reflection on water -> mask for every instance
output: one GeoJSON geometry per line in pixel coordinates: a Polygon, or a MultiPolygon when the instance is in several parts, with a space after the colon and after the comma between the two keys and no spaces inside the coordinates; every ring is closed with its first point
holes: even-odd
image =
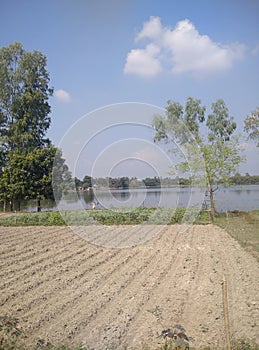
{"type": "MultiPolygon", "coordinates": [[[[143,206],[148,207],[161,207],[170,208],[183,207],[200,206],[204,201],[204,197],[205,193],[204,188],[187,188],[183,188],[141,189],[117,190],[93,190],[75,193],[67,193],[58,204],[58,209],[54,202],[49,200],[41,202],[43,210],[69,210],[88,209],[92,208],[91,203],[96,202],[98,208],[109,208],[130,207],[130,208],[143,206]]],[[[221,187],[215,194],[216,206],[217,211],[236,210],[248,210],[259,209],[259,185],[246,185],[244,186],[235,186],[228,188],[221,187]]],[[[21,210],[26,211],[36,211],[37,204],[35,200],[33,201],[23,201],[21,204],[21,210]]]]}
{"type": "Polygon", "coordinates": [[[241,186],[233,186],[229,188],[220,188],[215,196],[216,202],[216,207],[218,211],[237,210],[250,210],[259,209],[259,185],[245,185],[241,186]]]}
{"type": "MultiPolygon", "coordinates": [[[[81,202],[86,209],[89,208],[89,203],[93,201],[99,202],[97,208],[102,208],[137,207],[141,206],[150,207],[158,207],[173,208],[180,207],[201,206],[206,198],[204,188],[191,188],[188,187],[184,188],[140,189],[118,190],[100,190],[83,192],[79,194],[81,202]]],[[[222,187],[215,193],[216,207],[217,211],[236,210],[248,210],[259,209],[259,185],[247,185],[245,186],[233,186],[229,188],[222,187]]],[[[65,197],[62,201],[67,204],[67,198],[65,197]]]]}

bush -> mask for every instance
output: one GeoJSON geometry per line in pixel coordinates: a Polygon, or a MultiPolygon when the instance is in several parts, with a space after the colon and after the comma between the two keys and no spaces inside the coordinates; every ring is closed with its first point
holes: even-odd
{"type": "Polygon", "coordinates": [[[124,208],[116,209],[104,209],[71,211],[63,211],[61,214],[59,211],[32,213],[23,213],[13,214],[0,218],[0,226],[57,226],[72,225],[79,226],[90,225],[96,223],[104,225],[134,225],[147,223],[160,225],[161,224],[178,224],[182,223],[183,217],[187,223],[189,219],[191,224],[194,219],[196,219],[196,223],[209,223],[208,214],[207,212],[202,212],[195,218],[196,210],[186,212],[185,208],[168,209],[166,208],[150,208],[140,207],[135,209],[124,208]]]}

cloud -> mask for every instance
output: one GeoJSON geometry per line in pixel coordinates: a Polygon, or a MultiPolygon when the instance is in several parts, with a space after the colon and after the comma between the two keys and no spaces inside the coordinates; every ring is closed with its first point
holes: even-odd
{"type": "Polygon", "coordinates": [[[159,17],[155,17],[151,16],[149,21],[144,23],[143,28],[137,35],[136,40],[137,42],[144,38],[155,39],[159,39],[163,30],[161,22],[159,17]]]}
{"type": "Polygon", "coordinates": [[[144,77],[152,77],[156,75],[162,71],[161,63],[158,56],[160,51],[159,47],[153,44],[149,44],[145,49],[134,49],[129,52],[127,56],[126,63],[124,69],[124,74],[135,74],[144,77]]]}
{"type": "Polygon", "coordinates": [[[128,54],[124,69],[124,73],[150,77],[155,76],[164,70],[168,69],[171,73],[176,74],[189,73],[195,76],[201,77],[230,69],[235,61],[244,58],[245,46],[241,44],[237,43],[226,45],[214,42],[208,35],[201,35],[192,23],[187,19],[178,22],[174,29],[163,27],[159,17],[151,17],[149,21],[144,23],[142,30],[136,36],[136,44],[145,39],[152,41],[143,49],[133,49],[128,54]]]}
{"type": "Polygon", "coordinates": [[[59,101],[67,103],[71,101],[71,97],[69,93],[64,90],[60,89],[54,92],[54,95],[59,101]]]}

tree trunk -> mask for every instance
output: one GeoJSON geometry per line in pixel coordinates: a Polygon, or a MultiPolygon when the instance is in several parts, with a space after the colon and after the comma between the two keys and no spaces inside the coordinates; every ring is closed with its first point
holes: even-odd
{"type": "Polygon", "coordinates": [[[3,206],[3,212],[6,212],[6,199],[4,199],[3,206]]]}
{"type": "Polygon", "coordinates": [[[211,210],[211,214],[212,220],[214,219],[216,215],[215,202],[213,193],[213,189],[211,185],[212,184],[208,184],[210,198],[211,210]]]}
{"type": "Polygon", "coordinates": [[[41,212],[41,202],[39,198],[37,201],[37,212],[41,212]]]}

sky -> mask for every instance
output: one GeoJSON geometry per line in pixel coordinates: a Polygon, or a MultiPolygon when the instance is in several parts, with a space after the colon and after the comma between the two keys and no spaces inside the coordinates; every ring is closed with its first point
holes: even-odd
{"type": "MultiPolygon", "coordinates": [[[[148,176],[167,176],[169,167],[174,168],[176,160],[165,152],[164,147],[153,143],[154,132],[150,125],[155,114],[163,114],[168,100],[180,102],[183,106],[189,96],[200,99],[209,114],[212,103],[222,97],[238,125],[237,132],[242,132],[244,118],[259,105],[259,0],[220,0],[216,1],[200,0],[153,0],[51,0],[0,0],[0,46],[6,46],[16,41],[21,42],[26,50],[39,50],[47,56],[50,85],[54,87],[54,95],[50,98],[52,123],[47,135],[57,147],[61,147],[72,173],[80,178],[85,175],[108,176],[134,176],[141,178],[148,176]]],[[[244,138],[240,140],[247,158],[240,168],[241,173],[259,174],[259,148],[244,138]]]]}

